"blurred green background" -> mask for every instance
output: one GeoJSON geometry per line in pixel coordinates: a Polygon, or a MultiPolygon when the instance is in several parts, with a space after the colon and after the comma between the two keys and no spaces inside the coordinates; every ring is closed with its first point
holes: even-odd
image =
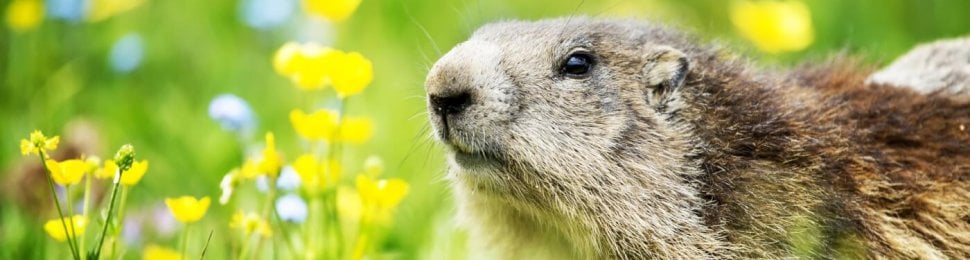
{"type": "MultiPolygon", "coordinates": [[[[288,79],[275,74],[270,61],[275,50],[288,41],[315,41],[349,51],[361,52],[374,62],[375,79],[365,92],[349,103],[349,114],[371,116],[377,125],[374,137],[367,145],[348,147],[348,160],[361,161],[372,153],[382,157],[387,167],[384,176],[402,177],[411,184],[411,192],[398,209],[391,235],[381,247],[395,258],[464,258],[464,234],[453,226],[454,211],[444,176],[442,149],[431,141],[424,111],[423,78],[434,60],[486,22],[507,19],[533,19],[571,15],[606,17],[637,17],[681,26],[707,39],[719,40],[768,65],[787,65],[808,59],[821,59],[834,52],[844,51],[881,65],[920,42],[970,34],[970,1],[857,1],[823,0],[804,1],[810,10],[816,40],[805,50],[786,54],[762,54],[740,37],[730,21],[729,1],[593,0],[490,1],[364,0],[349,20],[335,24],[308,18],[296,0],[149,0],[99,21],[86,21],[69,8],[62,10],[56,4],[73,4],[86,1],[48,0],[44,20],[37,28],[16,32],[5,26],[0,36],[0,181],[0,259],[36,258],[58,246],[41,231],[42,222],[52,217],[50,211],[35,212],[36,204],[22,203],[31,182],[24,178],[36,158],[20,156],[17,142],[35,128],[66,139],[77,139],[78,150],[106,157],[124,142],[137,146],[138,156],[152,162],[148,173],[129,197],[129,212],[151,211],[163,198],[185,194],[218,197],[220,179],[228,170],[241,164],[243,149],[235,136],[224,130],[207,113],[209,102],[220,93],[233,93],[249,102],[259,123],[256,132],[275,131],[280,148],[291,160],[301,148],[287,116],[290,109],[314,106],[288,79]],[[130,61],[136,55],[122,51],[112,65],[112,48],[127,35],[135,35],[142,54],[140,61],[130,61]]],[[[204,225],[224,226],[232,211],[213,204],[204,225]]],[[[172,236],[159,236],[151,240],[174,246],[172,236]]],[[[140,254],[131,251],[127,256],[134,259],[140,254]]],[[[361,166],[348,165],[350,173],[361,166]]],[[[3,0],[0,7],[6,7],[12,2],[3,0]]],[[[215,259],[226,254],[214,251],[215,259]]]]}

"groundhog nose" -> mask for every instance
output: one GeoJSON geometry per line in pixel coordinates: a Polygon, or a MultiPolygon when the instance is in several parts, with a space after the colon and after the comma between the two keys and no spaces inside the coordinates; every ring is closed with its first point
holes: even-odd
{"type": "Polygon", "coordinates": [[[467,91],[458,92],[444,95],[438,94],[429,94],[430,103],[435,113],[441,116],[454,115],[461,113],[471,104],[471,96],[467,91]]]}

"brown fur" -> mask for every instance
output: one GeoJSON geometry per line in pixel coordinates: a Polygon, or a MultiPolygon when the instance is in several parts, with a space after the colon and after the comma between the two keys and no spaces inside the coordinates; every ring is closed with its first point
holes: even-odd
{"type": "Polygon", "coordinates": [[[936,94],[923,95],[907,88],[863,83],[870,70],[849,59],[839,58],[817,65],[807,65],[788,71],[759,71],[745,61],[675,30],[638,22],[571,18],[535,22],[510,22],[488,25],[440,60],[428,75],[427,88],[432,98],[470,92],[471,104],[460,114],[442,114],[429,106],[438,137],[450,146],[451,175],[460,209],[477,238],[503,257],[592,258],[781,258],[793,256],[837,258],[970,258],[970,133],[970,99],[936,94]],[[577,46],[588,49],[599,60],[589,78],[573,79],[557,76],[556,66],[567,52],[577,46]],[[679,54],[690,64],[682,83],[676,72],[679,54]]]}

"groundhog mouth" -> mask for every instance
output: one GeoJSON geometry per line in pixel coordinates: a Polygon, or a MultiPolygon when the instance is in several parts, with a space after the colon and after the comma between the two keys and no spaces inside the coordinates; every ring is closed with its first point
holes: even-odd
{"type": "Polygon", "coordinates": [[[453,156],[454,154],[454,160],[460,167],[469,169],[484,168],[495,168],[504,165],[504,160],[499,156],[491,152],[483,151],[465,151],[454,149],[453,156]]]}

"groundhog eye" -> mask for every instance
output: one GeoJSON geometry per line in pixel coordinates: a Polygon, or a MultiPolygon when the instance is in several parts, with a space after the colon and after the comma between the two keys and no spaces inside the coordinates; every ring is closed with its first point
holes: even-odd
{"type": "Polygon", "coordinates": [[[581,77],[587,75],[590,71],[595,62],[595,61],[591,55],[584,53],[575,53],[568,56],[564,62],[561,69],[562,73],[568,76],[577,77],[581,77]]]}

